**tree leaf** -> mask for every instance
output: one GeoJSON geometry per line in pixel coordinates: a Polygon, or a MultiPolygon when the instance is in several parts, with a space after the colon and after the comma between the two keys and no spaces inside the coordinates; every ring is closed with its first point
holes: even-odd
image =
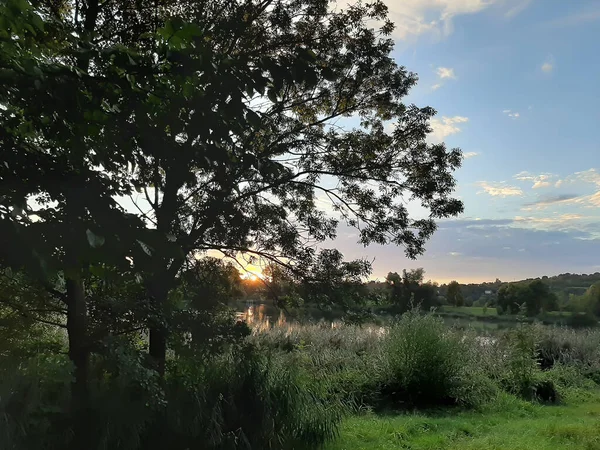
{"type": "Polygon", "coordinates": [[[143,242],[139,240],[137,240],[138,243],[142,249],[148,256],[152,256],[152,253],[153,249],[149,246],[143,242]]]}
{"type": "Polygon", "coordinates": [[[251,110],[248,110],[246,114],[246,118],[250,125],[254,128],[259,128],[261,124],[261,120],[257,113],[251,110]]]}
{"type": "Polygon", "coordinates": [[[270,100],[274,103],[275,103],[278,101],[277,96],[277,94],[275,90],[274,89],[270,89],[267,95],[270,100]]]}
{"type": "Polygon", "coordinates": [[[86,232],[87,239],[89,244],[92,248],[98,248],[102,246],[105,242],[105,238],[102,236],[97,235],[89,229],[87,229],[86,232]]]}

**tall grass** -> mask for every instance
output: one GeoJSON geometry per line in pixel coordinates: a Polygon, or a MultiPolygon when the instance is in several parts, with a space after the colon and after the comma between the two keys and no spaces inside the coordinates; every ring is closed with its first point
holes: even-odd
{"type": "MultiPolygon", "coordinates": [[[[252,345],[235,346],[207,360],[187,358],[172,360],[168,377],[161,383],[154,371],[147,369],[139,352],[127,347],[115,349],[120,355],[111,355],[109,361],[97,361],[94,370],[96,377],[92,383],[90,407],[87,413],[89,449],[107,450],[210,449],[289,449],[315,448],[335,437],[343,412],[342,404],[325,398],[309,377],[285,364],[283,359],[257,353],[252,345]]],[[[46,373],[39,378],[18,372],[12,380],[5,379],[7,388],[0,393],[0,448],[17,450],[34,448],[53,450],[68,448],[72,434],[69,427],[74,418],[70,416],[67,408],[70,377],[68,367],[62,373],[63,364],[50,364],[47,360],[44,365],[46,373]]]]}
{"type": "Polygon", "coordinates": [[[332,327],[323,325],[286,325],[269,329],[255,330],[250,339],[263,349],[270,349],[288,359],[289,364],[309,374],[327,393],[358,409],[395,406],[456,405],[479,407],[495,398],[500,390],[528,400],[559,401],[563,387],[583,384],[582,376],[600,382],[600,332],[593,330],[577,330],[523,323],[515,328],[496,332],[493,336],[479,336],[475,330],[448,327],[437,316],[410,311],[386,327],[341,325],[332,327]]]}
{"type": "MultiPolygon", "coordinates": [[[[132,343],[118,340],[94,359],[91,372],[91,400],[88,414],[90,450],[215,449],[288,449],[317,448],[337,435],[338,426],[345,414],[370,409],[451,406],[485,409],[485,405],[508,394],[532,401],[559,401],[574,392],[583,392],[600,379],[600,331],[563,329],[526,324],[491,336],[481,336],[472,330],[447,327],[437,316],[410,311],[386,327],[318,324],[306,325],[284,324],[278,327],[255,329],[243,342],[227,346],[206,356],[201,352],[183,352],[171,360],[166,379],[162,380],[147,366],[143,352],[132,343]]],[[[21,360],[10,377],[5,369],[0,380],[0,448],[17,450],[35,448],[55,450],[69,447],[73,419],[68,412],[71,367],[64,356],[53,357],[41,354],[24,365],[21,360]]]]}

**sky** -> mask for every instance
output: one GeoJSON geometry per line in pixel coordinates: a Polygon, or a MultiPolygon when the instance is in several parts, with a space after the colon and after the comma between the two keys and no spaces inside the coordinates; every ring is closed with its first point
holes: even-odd
{"type": "Polygon", "coordinates": [[[444,141],[448,147],[460,147],[465,157],[463,165],[456,173],[458,184],[456,195],[465,203],[465,212],[457,219],[441,221],[437,232],[427,245],[427,252],[415,261],[406,259],[402,248],[391,246],[360,246],[355,230],[341,226],[333,246],[339,248],[348,259],[367,258],[373,261],[373,277],[383,279],[389,271],[423,267],[427,278],[437,281],[481,282],[498,278],[504,281],[564,273],[591,273],[600,271],[600,114],[600,0],[385,0],[395,23],[396,62],[419,75],[419,82],[405,102],[435,108],[439,114],[432,120],[431,142],[444,141]]]}

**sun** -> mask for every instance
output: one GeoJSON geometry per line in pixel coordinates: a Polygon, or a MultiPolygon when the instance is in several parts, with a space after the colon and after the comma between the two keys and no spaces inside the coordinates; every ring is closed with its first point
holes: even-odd
{"type": "Polygon", "coordinates": [[[265,277],[262,272],[262,267],[251,264],[247,264],[243,269],[243,271],[241,274],[241,278],[249,281],[256,282],[264,279],[265,277]]]}

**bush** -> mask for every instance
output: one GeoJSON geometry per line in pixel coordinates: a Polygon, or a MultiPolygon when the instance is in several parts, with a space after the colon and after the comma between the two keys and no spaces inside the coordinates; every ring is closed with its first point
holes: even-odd
{"type": "MultiPolygon", "coordinates": [[[[146,367],[142,353],[127,343],[119,342],[109,348],[104,356],[95,358],[91,371],[93,380],[90,384],[90,406],[85,413],[90,432],[87,436],[90,450],[217,449],[250,449],[315,448],[335,436],[344,411],[341,404],[333,401],[321,387],[300,371],[286,364],[286,360],[259,354],[252,345],[236,346],[204,360],[186,357],[172,360],[167,378],[162,383],[156,373],[146,367]]],[[[0,448],[15,450],[37,448],[51,450],[61,450],[69,447],[75,418],[68,413],[70,369],[68,362],[54,363],[43,361],[44,373],[32,371],[16,373],[12,384],[0,387],[0,448]]]]}
{"type": "Polygon", "coordinates": [[[575,328],[589,328],[598,326],[598,320],[593,314],[587,313],[582,314],[578,313],[574,313],[569,317],[567,318],[566,322],[568,326],[575,328]]]}
{"type": "MultiPolygon", "coordinates": [[[[65,357],[42,355],[10,371],[5,370],[0,381],[0,449],[27,449],[66,448],[69,425],[64,412],[69,404],[69,385],[71,381],[71,365],[65,357]]],[[[3,365],[9,361],[3,360],[3,365]]]]}
{"type": "Polygon", "coordinates": [[[493,394],[493,387],[490,383],[476,366],[465,335],[447,328],[441,319],[430,314],[420,315],[418,311],[414,310],[407,313],[391,327],[385,346],[387,365],[386,377],[383,381],[382,394],[395,404],[406,402],[413,405],[430,405],[451,404],[476,405],[489,399],[493,394]],[[475,386],[481,386],[482,390],[471,390],[475,386]]]}
{"type": "Polygon", "coordinates": [[[541,339],[538,348],[538,356],[542,369],[550,369],[556,364],[577,368],[578,372],[600,384],[600,332],[591,329],[583,330],[577,330],[566,328],[552,327],[548,327],[543,330],[541,339]]]}
{"type": "Polygon", "coordinates": [[[216,449],[259,448],[283,448],[288,446],[313,448],[334,437],[342,415],[341,405],[324,401],[320,391],[303,378],[301,373],[284,364],[284,360],[258,354],[252,345],[241,349],[233,350],[205,362],[189,360],[176,361],[166,387],[167,407],[162,418],[154,426],[155,433],[144,449],[163,448],[177,449],[198,448],[216,449]]]}

